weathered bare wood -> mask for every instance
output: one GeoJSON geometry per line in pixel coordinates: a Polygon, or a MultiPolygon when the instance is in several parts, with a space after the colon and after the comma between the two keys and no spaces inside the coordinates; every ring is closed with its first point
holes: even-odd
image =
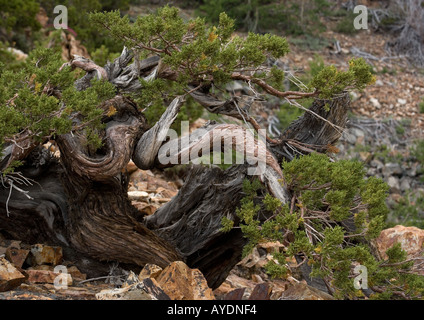
{"type": "Polygon", "coordinates": [[[134,145],[137,138],[141,135],[141,131],[145,124],[141,118],[137,114],[137,110],[133,108],[129,102],[122,97],[119,96],[106,103],[114,106],[117,112],[112,118],[112,120],[107,122],[105,132],[105,141],[103,149],[103,154],[99,152],[93,155],[89,154],[84,137],[77,133],[70,133],[62,135],[57,139],[58,145],[62,155],[62,161],[69,164],[69,168],[75,173],[81,176],[85,176],[94,181],[98,181],[107,180],[119,174],[129,161],[132,155],[134,145]]]}
{"type": "Polygon", "coordinates": [[[134,163],[141,169],[151,169],[155,163],[155,160],[158,154],[159,150],[167,136],[170,127],[176,118],[180,109],[182,102],[182,97],[176,97],[171,103],[158,122],[150,129],[142,135],[136,146],[133,158],[134,163]]]}
{"type": "Polygon", "coordinates": [[[335,145],[343,133],[338,127],[345,128],[347,120],[347,113],[350,107],[350,97],[347,92],[330,101],[315,99],[309,110],[310,110],[327,120],[325,121],[306,111],[303,116],[293,122],[282,134],[279,138],[282,140],[282,143],[270,145],[271,150],[276,156],[280,164],[284,159],[289,161],[297,156],[307,154],[313,151],[325,153],[335,145]],[[324,107],[327,103],[328,108],[324,107]]]}
{"type": "Polygon", "coordinates": [[[177,195],[154,214],[146,218],[146,226],[171,243],[181,252],[189,266],[198,268],[204,273],[210,287],[215,288],[219,286],[233,267],[241,258],[241,250],[246,242],[239,229],[235,229],[228,233],[220,232],[221,226],[221,218],[225,216],[238,222],[235,211],[242,196],[242,183],[246,176],[247,166],[234,166],[224,172],[218,168],[209,168],[201,166],[194,166],[190,171],[185,184],[177,195]]]}

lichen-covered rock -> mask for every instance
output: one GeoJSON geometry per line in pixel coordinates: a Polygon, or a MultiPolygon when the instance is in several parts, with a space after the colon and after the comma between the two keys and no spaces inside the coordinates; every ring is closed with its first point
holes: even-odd
{"type": "Polygon", "coordinates": [[[33,266],[41,265],[45,264],[54,266],[58,265],[62,262],[63,258],[63,252],[61,247],[57,247],[49,246],[42,244],[36,244],[31,247],[30,254],[27,260],[28,263],[33,266]]]}
{"type": "Polygon", "coordinates": [[[138,277],[139,280],[141,281],[147,278],[152,278],[156,279],[159,276],[163,269],[160,267],[154,264],[146,264],[141,271],[138,277]]]}
{"type": "Polygon", "coordinates": [[[416,227],[406,227],[401,225],[397,225],[397,226],[383,230],[380,235],[376,240],[377,249],[384,260],[388,258],[386,254],[387,249],[391,248],[395,243],[399,242],[402,249],[406,251],[409,257],[413,257],[423,250],[424,238],[424,230],[420,229],[416,227]]]}
{"type": "Polygon", "coordinates": [[[164,269],[156,279],[159,285],[172,300],[215,300],[215,297],[211,288],[209,288],[206,280],[202,273],[197,269],[190,269],[183,261],[174,261],[164,269]]]}
{"type": "Polygon", "coordinates": [[[32,284],[39,283],[45,283],[54,284],[59,275],[62,278],[57,280],[60,285],[63,285],[70,286],[73,284],[73,280],[71,275],[69,274],[62,274],[58,272],[55,272],[51,270],[45,270],[30,269],[26,270],[26,272],[29,276],[27,281],[32,284]]]}

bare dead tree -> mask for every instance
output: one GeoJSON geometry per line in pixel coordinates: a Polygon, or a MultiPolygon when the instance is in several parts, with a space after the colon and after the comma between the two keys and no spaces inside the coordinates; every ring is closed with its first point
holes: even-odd
{"type": "Polygon", "coordinates": [[[424,65],[424,50],[423,46],[424,42],[424,2],[421,0],[397,0],[391,2],[389,9],[391,13],[391,16],[395,17],[398,21],[392,28],[392,32],[398,36],[393,41],[389,41],[386,45],[386,50],[393,55],[403,55],[407,56],[412,64],[421,67],[424,65]]]}

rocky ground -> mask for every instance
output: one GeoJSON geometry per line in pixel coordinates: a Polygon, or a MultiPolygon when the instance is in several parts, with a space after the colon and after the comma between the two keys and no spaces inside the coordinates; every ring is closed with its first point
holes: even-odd
{"type": "MultiPolygon", "coordinates": [[[[298,263],[293,259],[286,260],[291,272],[287,279],[272,279],[265,273],[264,265],[272,259],[272,252],[284,250],[284,246],[278,242],[260,243],[252,252],[236,265],[219,288],[212,290],[199,270],[190,268],[182,262],[175,261],[163,269],[157,266],[148,264],[140,272],[135,273],[116,264],[110,263],[110,271],[101,277],[88,279],[74,264],[75,262],[66,260],[61,247],[54,247],[43,244],[31,244],[0,238],[0,300],[170,300],[318,300],[332,300],[332,296],[309,285],[300,272],[293,267],[298,263]]],[[[177,192],[182,182],[178,176],[174,176],[170,179],[169,173],[146,171],[135,168],[133,163],[129,163],[128,169],[131,173],[130,178],[129,196],[142,215],[151,214],[177,192]]],[[[384,230],[376,242],[376,246],[383,258],[386,250],[396,242],[400,242],[411,258],[421,253],[424,242],[424,231],[418,228],[399,226],[384,230]]],[[[348,134],[341,144],[352,145],[365,137],[357,129],[348,134]]],[[[394,169],[386,164],[381,167],[370,165],[369,170],[380,170],[383,177],[386,171],[391,170],[388,176],[392,176],[394,169]]]]}

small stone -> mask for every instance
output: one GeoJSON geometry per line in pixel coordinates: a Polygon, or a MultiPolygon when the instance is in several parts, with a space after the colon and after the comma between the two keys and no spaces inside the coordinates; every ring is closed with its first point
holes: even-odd
{"type": "Polygon", "coordinates": [[[406,101],[408,100],[399,98],[398,100],[397,98],[397,102],[401,105],[404,105],[408,102],[406,101]]]}
{"type": "Polygon", "coordinates": [[[389,196],[397,203],[399,203],[403,198],[400,194],[396,193],[394,193],[389,196]]]}
{"type": "Polygon", "coordinates": [[[357,139],[355,135],[348,132],[346,132],[342,135],[344,135],[344,140],[346,140],[349,144],[353,145],[355,144],[357,139]]]}
{"type": "Polygon", "coordinates": [[[267,253],[280,252],[284,247],[285,246],[278,241],[274,241],[276,242],[263,242],[258,244],[258,247],[261,248],[265,249],[267,253]]]}
{"type": "Polygon", "coordinates": [[[261,283],[264,282],[262,278],[257,274],[253,274],[252,276],[252,280],[257,283],[261,283]]]}
{"type": "Polygon", "coordinates": [[[147,278],[154,278],[156,279],[162,271],[163,269],[160,267],[154,264],[146,264],[143,268],[138,276],[138,279],[141,281],[147,278]]]}
{"type": "Polygon", "coordinates": [[[357,128],[353,128],[352,131],[353,134],[357,137],[364,137],[364,135],[365,135],[363,131],[357,128]]]}
{"type": "Polygon", "coordinates": [[[3,257],[0,260],[0,292],[7,291],[11,290],[21,285],[25,280],[25,275],[23,274],[10,262],[3,257]]]}
{"type": "Polygon", "coordinates": [[[367,172],[367,176],[375,176],[377,173],[377,169],[375,168],[368,168],[367,172]]]}
{"type": "Polygon", "coordinates": [[[390,176],[387,181],[387,183],[390,188],[390,192],[397,193],[401,192],[400,191],[399,179],[395,177],[391,176],[390,176]]]}
{"type": "Polygon", "coordinates": [[[411,185],[410,184],[409,179],[405,178],[401,180],[400,185],[400,190],[404,192],[409,190],[411,189],[411,185]]]}
{"type": "Polygon", "coordinates": [[[384,166],[384,165],[381,161],[377,159],[373,159],[370,163],[370,165],[378,170],[381,170],[384,166]]]}
{"type": "Polygon", "coordinates": [[[129,174],[130,174],[138,170],[138,168],[134,163],[131,159],[127,165],[126,169],[128,173],[129,174]]]}
{"type": "Polygon", "coordinates": [[[363,136],[358,136],[355,143],[357,145],[363,145],[364,143],[365,137],[363,136]]]}
{"type": "Polygon", "coordinates": [[[384,84],[379,78],[377,81],[376,79],[375,85],[379,86],[383,86],[384,84]]]}
{"type": "Polygon", "coordinates": [[[360,157],[363,162],[368,163],[370,160],[372,156],[373,155],[369,152],[359,152],[360,157]]]}
{"type": "Polygon", "coordinates": [[[414,177],[417,175],[417,171],[418,163],[413,163],[409,169],[407,170],[406,171],[406,175],[413,178],[414,177]]]}
{"type": "Polygon", "coordinates": [[[375,99],[376,98],[371,98],[370,101],[374,108],[375,107],[376,109],[380,109],[381,108],[381,104],[380,104],[379,100],[375,99]]]}
{"type": "Polygon", "coordinates": [[[350,50],[345,48],[341,48],[341,52],[344,54],[349,54],[350,52],[350,50]]]}
{"type": "Polygon", "coordinates": [[[382,172],[385,177],[391,176],[394,175],[400,176],[403,172],[401,166],[397,163],[386,163],[383,168],[382,172]]]}
{"type": "Polygon", "coordinates": [[[226,90],[230,92],[237,91],[242,91],[244,88],[242,84],[238,81],[234,81],[226,85],[226,90]]]}
{"type": "Polygon", "coordinates": [[[128,287],[136,283],[140,282],[140,281],[137,275],[132,271],[131,270],[126,280],[122,286],[122,288],[128,287]]]}
{"type": "Polygon", "coordinates": [[[147,192],[143,191],[129,191],[128,194],[129,199],[132,200],[136,200],[140,201],[141,200],[145,200],[149,198],[149,194],[147,192]]]}
{"type": "Polygon", "coordinates": [[[359,94],[353,91],[350,93],[352,102],[353,102],[359,99],[359,94]]]}

